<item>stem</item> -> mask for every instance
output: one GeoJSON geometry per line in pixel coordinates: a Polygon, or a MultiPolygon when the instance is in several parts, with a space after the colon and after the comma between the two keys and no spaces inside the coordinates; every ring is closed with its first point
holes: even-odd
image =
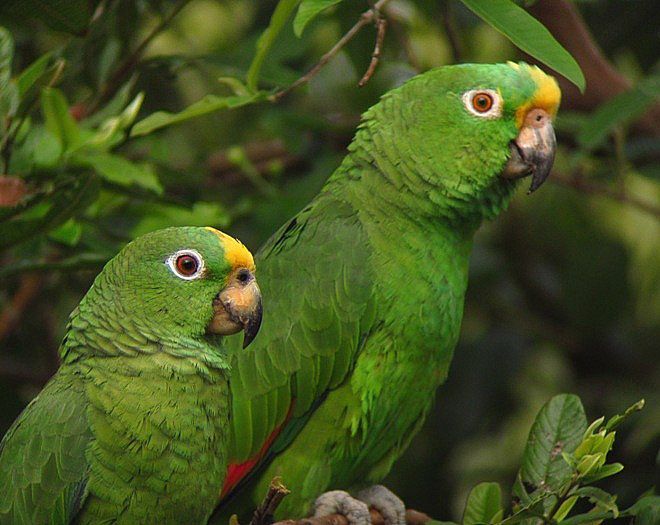
{"type": "Polygon", "coordinates": [[[374,4],[372,8],[363,13],[360,18],[348,32],[327,52],[323,55],[316,65],[311,68],[307,73],[295,81],[287,87],[275,93],[269,97],[270,101],[277,102],[298,87],[308,82],[349,42],[360,32],[362,28],[373,22],[377,15],[377,12],[381,10],[390,0],[380,0],[374,4]]]}

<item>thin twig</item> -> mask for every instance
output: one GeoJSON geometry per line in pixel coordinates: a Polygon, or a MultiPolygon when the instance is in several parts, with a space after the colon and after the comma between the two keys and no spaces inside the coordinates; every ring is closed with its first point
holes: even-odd
{"type": "Polygon", "coordinates": [[[607,186],[589,181],[586,177],[579,175],[572,175],[564,174],[554,171],[550,180],[563,186],[569,187],[586,194],[597,195],[601,195],[625,204],[632,206],[653,216],[657,219],[660,219],[660,209],[651,203],[628,193],[623,189],[614,189],[607,186]]]}
{"type": "Polygon", "coordinates": [[[377,35],[373,53],[367,70],[361,79],[358,83],[358,87],[363,87],[371,78],[374,74],[379,61],[381,53],[387,26],[387,21],[379,11],[376,11],[376,21],[377,35]]]}
{"type": "Polygon", "coordinates": [[[271,480],[268,492],[265,498],[255,511],[249,525],[270,525],[273,521],[273,516],[275,511],[285,496],[289,494],[290,492],[283,484],[280,477],[276,477],[271,480]]]}
{"type": "Polygon", "coordinates": [[[190,0],[182,0],[164,17],[160,21],[154,28],[136,48],[118,67],[112,75],[104,84],[100,90],[100,94],[90,106],[85,114],[92,114],[98,109],[102,103],[111,98],[125,80],[139,64],[142,55],[147,47],[159,33],[163,31],[176,15],[188,4],[190,0]]]}
{"type": "Polygon", "coordinates": [[[285,88],[273,94],[268,98],[273,102],[278,101],[285,96],[298,87],[310,81],[338,52],[360,32],[362,28],[373,22],[376,17],[376,13],[381,10],[390,0],[379,0],[372,8],[362,14],[359,19],[351,29],[326,53],[321,58],[317,64],[313,67],[304,75],[285,88]]]}

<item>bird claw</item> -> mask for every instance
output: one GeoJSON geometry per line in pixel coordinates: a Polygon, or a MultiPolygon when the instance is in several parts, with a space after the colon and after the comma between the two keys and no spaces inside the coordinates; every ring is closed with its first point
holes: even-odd
{"type": "Polygon", "coordinates": [[[402,500],[387,488],[381,485],[375,485],[361,491],[354,497],[344,491],[338,490],[326,492],[317,498],[314,504],[314,518],[334,514],[340,514],[345,516],[350,525],[371,525],[370,506],[378,511],[383,517],[385,525],[405,525],[405,506],[402,500]]]}
{"type": "Polygon", "coordinates": [[[359,500],[352,497],[349,493],[339,490],[324,493],[315,500],[314,507],[314,517],[319,517],[334,514],[340,514],[345,516],[350,525],[371,525],[371,518],[367,504],[359,500]]]}
{"type": "Polygon", "coordinates": [[[405,505],[401,499],[383,485],[374,485],[363,490],[356,494],[356,498],[362,501],[379,512],[383,517],[385,525],[406,525],[405,510],[405,505]]]}

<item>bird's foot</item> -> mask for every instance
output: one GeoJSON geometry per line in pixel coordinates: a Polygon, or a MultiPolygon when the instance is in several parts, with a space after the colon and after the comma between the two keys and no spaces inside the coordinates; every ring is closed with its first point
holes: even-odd
{"type": "Polygon", "coordinates": [[[371,519],[368,506],[366,503],[352,497],[349,493],[339,490],[325,492],[317,498],[314,504],[314,517],[319,517],[334,514],[340,514],[346,517],[350,525],[371,525],[371,519]]]}
{"type": "Polygon", "coordinates": [[[403,501],[397,496],[383,485],[375,485],[363,490],[356,494],[356,498],[378,511],[383,517],[385,525],[406,525],[406,521],[405,514],[406,510],[403,501]]]}
{"type": "Polygon", "coordinates": [[[405,506],[402,500],[383,485],[375,485],[361,491],[354,497],[344,491],[337,490],[324,493],[314,503],[314,516],[318,517],[333,514],[343,514],[351,525],[371,525],[371,519],[369,508],[377,510],[383,517],[385,525],[405,525],[405,506]]]}

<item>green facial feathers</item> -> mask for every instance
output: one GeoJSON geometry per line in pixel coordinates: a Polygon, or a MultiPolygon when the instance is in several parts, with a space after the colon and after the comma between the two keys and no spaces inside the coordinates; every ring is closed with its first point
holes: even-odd
{"type": "Polygon", "coordinates": [[[556,82],[536,67],[510,63],[449,66],[426,72],[390,92],[364,114],[347,156],[315,199],[276,233],[257,255],[260,281],[268,306],[259,338],[247,352],[236,353],[232,369],[233,445],[224,495],[233,494],[220,507],[215,523],[225,523],[229,515],[253,509],[277,474],[293,492],[281,504],[277,518],[305,515],[316,496],[328,489],[346,489],[381,481],[422,424],[439,385],[445,380],[460,330],[472,237],[483,219],[492,218],[505,208],[516,186],[515,178],[531,174],[537,184],[546,177],[555,150],[551,123],[561,98],[556,82]]]}
{"type": "Polygon", "coordinates": [[[81,523],[164,524],[205,523],[215,504],[225,477],[229,422],[229,395],[227,381],[227,358],[219,337],[208,332],[229,333],[255,322],[251,302],[259,302],[251,254],[239,242],[211,228],[170,228],[143,236],[128,245],[108,263],[72,315],[61,349],[62,365],[53,378],[19,417],[0,444],[0,525],[28,525],[81,523]],[[229,301],[237,293],[246,299],[244,308],[229,301]]]}

